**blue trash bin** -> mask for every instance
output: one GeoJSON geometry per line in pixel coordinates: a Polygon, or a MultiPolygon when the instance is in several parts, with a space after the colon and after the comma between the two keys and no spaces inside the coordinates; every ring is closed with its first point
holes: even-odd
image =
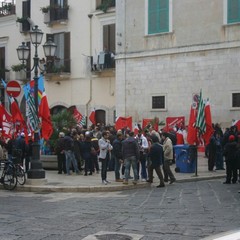
{"type": "Polygon", "coordinates": [[[176,171],[183,173],[194,173],[196,168],[197,156],[197,147],[193,145],[175,145],[174,148],[175,152],[176,164],[176,171]]]}

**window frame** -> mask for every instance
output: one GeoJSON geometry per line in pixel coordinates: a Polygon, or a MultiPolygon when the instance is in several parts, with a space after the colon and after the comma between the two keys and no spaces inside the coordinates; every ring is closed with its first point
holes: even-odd
{"type": "Polygon", "coordinates": [[[172,14],[173,7],[172,0],[167,0],[169,1],[168,8],[168,30],[166,31],[161,31],[153,33],[149,33],[149,0],[145,0],[145,35],[150,35],[148,36],[170,33],[173,31],[173,26],[171,25],[173,25],[172,20],[173,18],[172,19],[173,12],[172,14]]]}
{"type": "Polygon", "coordinates": [[[237,0],[239,5],[238,8],[238,18],[236,19],[229,19],[230,16],[229,11],[230,13],[230,9],[231,1],[233,0],[227,0],[227,24],[240,23],[240,0],[237,0]]]}
{"type": "Polygon", "coordinates": [[[151,103],[150,107],[151,111],[167,111],[167,94],[162,94],[156,93],[158,94],[151,94],[151,98],[150,105],[151,103]],[[162,108],[153,108],[153,98],[155,97],[164,97],[164,107],[162,108]]]}
{"type": "Polygon", "coordinates": [[[232,110],[240,110],[240,99],[239,102],[239,106],[233,106],[233,95],[235,94],[239,94],[239,99],[240,97],[240,91],[233,91],[235,92],[231,92],[231,102],[230,100],[231,105],[230,105],[232,110]]]}

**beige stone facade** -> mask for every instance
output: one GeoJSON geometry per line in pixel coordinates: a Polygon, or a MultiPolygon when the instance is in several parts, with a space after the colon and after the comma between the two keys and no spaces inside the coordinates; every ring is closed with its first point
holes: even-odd
{"type": "Polygon", "coordinates": [[[213,122],[218,122],[225,126],[231,124],[232,119],[240,119],[240,108],[232,106],[233,93],[240,93],[239,69],[240,55],[240,38],[239,23],[227,24],[226,16],[227,12],[227,0],[201,0],[183,0],[179,1],[169,0],[169,31],[165,33],[154,34],[150,35],[147,31],[148,11],[148,0],[119,0],[116,7],[117,11],[116,22],[117,47],[116,96],[116,107],[117,115],[133,116],[135,122],[141,121],[142,118],[150,118],[157,117],[164,121],[167,116],[185,116],[188,121],[192,97],[202,89],[203,97],[210,99],[211,105],[213,122]],[[165,107],[161,109],[152,109],[152,96],[163,96],[165,100],[165,107]]]}

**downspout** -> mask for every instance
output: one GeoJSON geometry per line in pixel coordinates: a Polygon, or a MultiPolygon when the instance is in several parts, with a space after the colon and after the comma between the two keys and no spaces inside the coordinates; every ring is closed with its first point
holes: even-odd
{"type": "Polygon", "coordinates": [[[90,67],[91,67],[89,79],[89,91],[90,91],[89,95],[89,99],[87,103],[86,104],[86,124],[88,125],[89,108],[89,106],[92,100],[92,74],[91,72],[92,68],[91,64],[92,60],[92,20],[93,14],[88,14],[88,16],[90,20],[90,25],[89,36],[90,40],[89,38],[90,44],[89,54],[90,62],[90,67]]]}
{"type": "Polygon", "coordinates": [[[125,87],[124,85],[125,90],[125,94],[124,98],[125,96],[124,102],[125,100],[124,111],[124,115],[126,118],[126,110],[127,98],[126,93],[127,95],[127,88],[126,90],[127,84],[127,78],[126,80],[127,76],[126,68],[127,66],[126,61],[127,61],[126,57],[126,53],[127,49],[125,48],[127,48],[126,43],[126,14],[127,8],[126,10],[127,0],[124,0],[125,5],[124,8],[124,49],[125,57],[125,61],[124,65],[125,63],[124,69],[125,67],[125,83],[124,81],[125,87]]]}

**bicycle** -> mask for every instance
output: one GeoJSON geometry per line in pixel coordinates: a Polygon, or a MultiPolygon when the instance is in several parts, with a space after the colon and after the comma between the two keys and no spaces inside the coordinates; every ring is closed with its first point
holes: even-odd
{"type": "Polygon", "coordinates": [[[24,185],[26,182],[26,177],[23,166],[21,164],[21,151],[20,154],[18,149],[15,149],[13,152],[12,161],[15,167],[16,171],[17,181],[20,185],[24,185]]]}
{"type": "Polygon", "coordinates": [[[4,189],[9,190],[14,190],[16,188],[18,180],[17,181],[16,169],[15,165],[12,162],[4,160],[1,160],[0,169],[2,170],[2,174],[0,179],[0,183],[2,183],[4,188],[4,189]]]}

